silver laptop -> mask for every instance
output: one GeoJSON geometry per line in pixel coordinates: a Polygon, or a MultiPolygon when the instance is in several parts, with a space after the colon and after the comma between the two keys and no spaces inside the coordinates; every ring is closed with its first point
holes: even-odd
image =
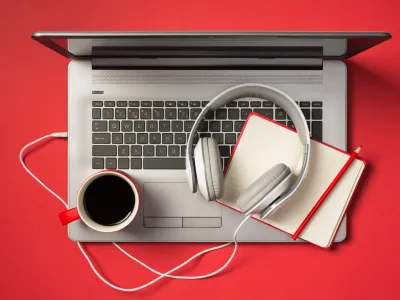
{"type": "MultiPolygon", "coordinates": [[[[207,203],[199,194],[191,194],[186,181],[184,155],[188,135],[195,119],[207,102],[224,89],[242,83],[262,83],[277,87],[294,98],[302,109],[313,137],[346,150],[347,132],[346,124],[347,90],[346,66],[343,60],[391,38],[389,33],[333,32],[184,32],[177,33],[155,32],[42,32],[33,34],[34,39],[64,56],[72,59],[68,69],[69,171],[69,206],[74,208],[79,185],[90,175],[102,169],[121,169],[135,178],[141,184],[143,200],[138,216],[129,227],[117,233],[100,233],[92,230],[79,221],[69,225],[68,232],[71,239],[77,241],[176,242],[202,242],[231,241],[235,229],[243,218],[242,214],[215,203],[207,203]]],[[[226,163],[246,118],[251,111],[256,111],[293,128],[292,123],[281,109],[270,102],[247,99],[230,103],[225,107],[207,116],[198,136],[212,135],[219,141],[223,165],[226,163]]],[[[290,236],[251,219],[238,234],[238,241],[257,242],[292,242],[290,236]]],[[[346,220],[344,220],[335,241],[342,241],[346,235],[346,220]]]]}

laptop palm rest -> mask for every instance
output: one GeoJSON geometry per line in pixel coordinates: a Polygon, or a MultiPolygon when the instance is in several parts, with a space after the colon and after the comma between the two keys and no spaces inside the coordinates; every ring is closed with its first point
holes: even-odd
{"type": "Polygon", "coordinates": [[[208,202],[198,193],[192,194],[189,189],[187,183],[144,183],[144,201],[143,205],[144,209],[144,223],[145,227],[164,227],[177,228],[186,227],[209,228],[217,228],[222,226],[222,208],[218,203],[212,202],[208,202]]]}

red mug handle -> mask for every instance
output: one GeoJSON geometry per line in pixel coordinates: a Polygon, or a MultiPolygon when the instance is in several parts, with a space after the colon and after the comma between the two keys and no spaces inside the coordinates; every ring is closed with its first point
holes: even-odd
{"type": "Polygon", "coordinates": [[[80,218],[77,208],[73,208],[68,210],[67,210],[60,213],[59,216],[60,220],[63,225],[66,225],[80,218]]]}

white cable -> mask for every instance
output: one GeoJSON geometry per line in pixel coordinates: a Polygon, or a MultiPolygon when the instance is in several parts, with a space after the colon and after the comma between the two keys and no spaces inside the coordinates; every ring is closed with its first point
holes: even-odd
{"type": "MultiPolygon", "coordinates": [[[[145,284],[135,288],[121,288],[109,282],[96,270],[87,254],[82,247],[81,243],[77,242],[79,248],[93,271],[99,279],[109,286],[119,291],[130,292],[137,291],[147,287],[165,277],[176,279],[194,280],[207,278],[217,274],[226,268],[232,260],[236,253],[238,244],[236,238],[240,229],[243,225],[251,216],[246,216],[236,229],[233,238],[234,248],[227,262],[221,267],[215,271],[207,274],[195,276],[182,276],[168,275],[171,273],[181,268],[196,258],[206,253],[226,247],[232,244],[232,242],[226,243],[222,245],[206,249],[194,255],[181,264],[165,273],[160,272],[152,268],[130,254],[116,243],[111,243],[119,250],[128,257],[159,276],[151,281],[145,284]]],[[[44,136],[33,141],[23,147],[20,152],[19,157],[21,164],[26,171],[41,185],[54,196],[67,208],[69,207],[64,200],[46,185],[28,169],[24,161],[23,156],[26,149],[35,144],[43,140],[50,138],[67,138],[68,134],[65,132],[57,132],[44,136]]]]}

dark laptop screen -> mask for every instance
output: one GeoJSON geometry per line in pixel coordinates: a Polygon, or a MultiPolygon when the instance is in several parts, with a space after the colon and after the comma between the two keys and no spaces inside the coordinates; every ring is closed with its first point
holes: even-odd
{"type": "Polygon", "coordinates": [[[39,32],[33,34],[33,38],[46,46],[67,57],[73,58],[86,57],[138,57],[143,58],[176,57],[202,57],[255,58],[328,58],[335,59],[348,58],[391,38],[390,34],[382,32],[39,32]]]}

